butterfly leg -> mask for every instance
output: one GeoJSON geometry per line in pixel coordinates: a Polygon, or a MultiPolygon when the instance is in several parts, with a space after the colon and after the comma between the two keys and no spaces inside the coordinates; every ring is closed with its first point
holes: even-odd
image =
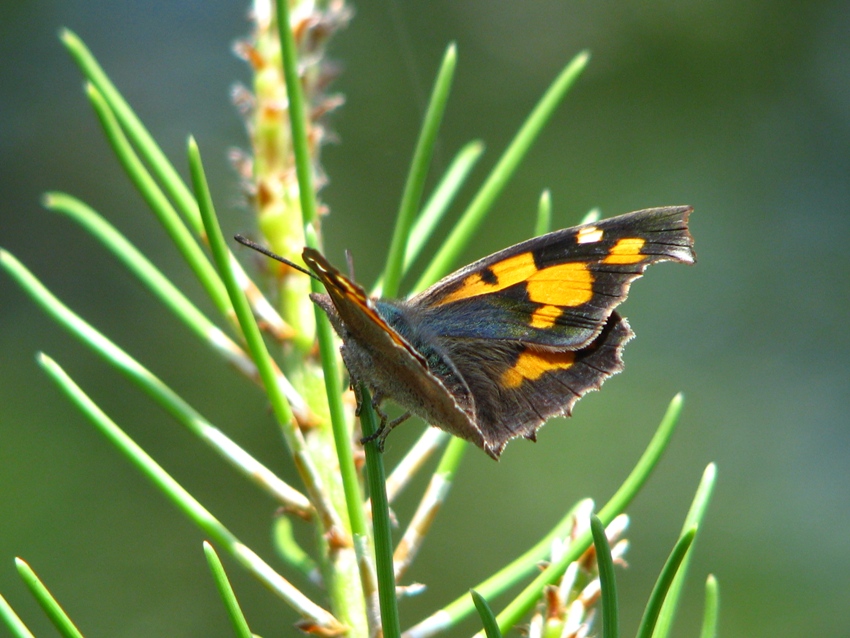
{"type": "MultiPolygon", "coordinates": [[[[360,438],[360,444],[365,445],[371,441],[373,441],[382,435],[386,426],[388,417],[386,413],[381,408],[381,403],[384,399],[380,392],[376,392],[372,397],[372,408],[381,419],[381,423],[376,430],[369,435],[360,438]]],[[[360,384],[354,385],[354,393],[357,398],[357,407],[354,411],[354,416],[360,417],[360,413],[363,409],[363,394],[360,390],[360,384]]],[[[381,443],[377,447],[383,452],[383,444],[381,443]]]]}
{"type": "MultiPolygon", "coordinates": [[[[371,434],[360,439],[361,444],[365,445],[367,443],[378,439],[382,439],[379,443],[379,449],[382,450],[383,434],[387,424],[388,419],[388,415],[381,409],[380,405],[383,400],[383,396],[378,391],[371,397],[371,405],[374,411],[380,417],[380,424],[376,431],[371,434]]],[[[362,407],[362,397],[358,391],[358,406],[355,414],[359,417],[362,407]]]]}
{"type": "Polygon", "coordinates": [[[383,452],[385,440],[391,431],[398,425],[399,425],[411,417],[411,413],[407,412],[397,418],[387,423],[385,420],[386,415],[382,415],[382,424],[379,429],[374,432],[370,435],[361,438],[361,444],[365,444],[372,441],[377,441],[378,451],[383,452]]]}
{"type": "Polygon", "coordinates": [[[380,418],[380,425],[376,431],[369,435],[361,438],[361,444],[365,444],[372,441],[377,441],[377,446],[379,451],[383,452],[384,444],[387,436],[395,427],[410,418],[411,413],[407,412],[390,422],[388,415],[381,409],[380,405],[384,397],[378,393],[373,396],[371,403],[375,412],[380,418]]]}
{"type": "Polygon", "coordinates": [[[378,434],[378,447],[379,451],[383,452],[385,442],[388,435],[394,428],[410,418],[412,414],[408,411],[390,422],[383,425],[379,431],[374,434],[378,434]]]}

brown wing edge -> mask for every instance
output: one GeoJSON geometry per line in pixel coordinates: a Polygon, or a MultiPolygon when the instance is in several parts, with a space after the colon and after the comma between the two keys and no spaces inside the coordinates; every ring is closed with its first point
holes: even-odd
{"type": "Polygon", "coordinates": [[[484,435],[483,449],[497,461],[509,440],[520,437],[536,440],[536,433],[548,419],[557,416],[571,416],[573,405],[586,393],[599,390],[605,380],[623,370],[622,352],[625,345],[634,335],[626,319],[613,311],[599,335],[590,345],[576,353],[575,363],[570,369],[548,373],[531,385],[532,391],[527,391],[528,409],[522,414],[525,418],[511,428],[504,423],[475,423],[484,435]]]}

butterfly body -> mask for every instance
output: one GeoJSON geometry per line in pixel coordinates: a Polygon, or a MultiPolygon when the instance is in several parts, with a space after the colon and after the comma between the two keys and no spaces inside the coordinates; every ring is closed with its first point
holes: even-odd
{"type": "Polygon", "coordinates": [[[561,230],[523,242],[475,262],[442,279],[427,290],[407,300],[373,299],[313,249],[304,249],[304,261],[324,284],[328,294],[311,296],[323,308],[343,342],[342,355],[353,381],[365,383],[373,393],[376,403],[388,398],[435,426],[476,444],[497,460],[509,440],[516,437],[535,438],[537,429],[550,417],[570,414],[574,403],[585,393],[599,388],[604,380],[622,369],[621,351],[633,334],[626,320],[613,310],[625,299],[631,282],[651,263],[666,260],[694,263],[693,241],[687,229],[688,206],[642,210],[592,224],[561,230]]]}
{"type": "Polygon", "coordinates": [[[462,406],[468,406],[468,390],[453,381],[458,378],[456,374],[436,352],[423,354],[410,347],[403,345],[379,324],[368,320],[343,320],[329,295],[312,295],[313,300],[328,314],[332,324],[343,341],[342,356],[353,382],[362,381],[368,384],[376,404],[385,398],[391,398],[397,403],[430,423],[437,424],[443,429],[483,447],[486,441],[479,434],[469,427],[470,415],[462,406]]]}

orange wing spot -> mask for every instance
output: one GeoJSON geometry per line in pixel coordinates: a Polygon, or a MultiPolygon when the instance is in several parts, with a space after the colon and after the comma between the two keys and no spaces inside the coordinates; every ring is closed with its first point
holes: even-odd
{"type": "Polygon", "coordinates": [[[497,292],[519,283],[526,282],[529,299],[534,302],[548,306],[561,306],[574,307],[586,303],[592,298],[594,277],[585,263],[576,262],[560,264],[546,268],[540,269],[535,265],[532,253],[526,252],[503,260],[492,265],[485,271],[473,273],[465,278],[457,289],[441,300],[441,304],[497,292]]]}
{"type": "Polygon", "coordinates": [[[578,262],[560,264],[542,269],[538,271],[528,278],[527,285],[528,296],[531,301],[542,304],[573,307],[589,302],[593,296],[592,286],[595,279],[586,264],[578,262]]]}
{"type": "Polygon", "coordinates": [[[535,265],[533,256],[529,251],[505,259],[489,266],[486,280],[479,271],[466,277],[457,289],[445,297],[441,302],[442,304],[499,291],[526,280],[539,270],[535,265]]]}
{"type": "Polygon", "coordinates": [[[521,353],[513,367],[504,372],[501,377],[501,382],[504,387],[511,388],[518,388],[525,380],[532,381],[539,379],[543,374],[552,371],[569,369],[573,365],[575,358],[575,353],[571,351],[561,352],[535,351],[528,350],[521,353]]]}
{"type": "Polygon", "coordinates": [[[541,329],[551,328],[555,324],[562,313],[562,309],[559,306],[545,305],[532,312],[530,327],[541,329]]]}
{"type": "Polygon", "coordinates": [[[609,254],[603,261],[603,263],[610,264],[618,264],[622,265],[639,263],[645,259],[645,255],[640,252],[646,241],[641,238],[624,238],[619,240],[611,249],[609,254]]]}

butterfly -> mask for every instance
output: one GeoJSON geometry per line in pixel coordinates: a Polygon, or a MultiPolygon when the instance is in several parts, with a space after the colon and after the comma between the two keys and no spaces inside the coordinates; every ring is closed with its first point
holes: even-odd
{"type": "MultiPolygon", "coordinates": [[[[302,256],[312,275],[322,282],[328,294],[311,294],[312,300],[325,311],[342,342],[341,353],[355,388],[361,382],[372,392],[372,402],[382,419],[379,444],[393,427],[412,413],[448,433],[476,444],[497,461],[508,441],[519,436],[535,441],[537,431],[550,417],[570,415],[575,401],[623,369],[621,350],[634,335],[626,319],[614,310],[628,295],[630,285],[651,264],[661,261],[694,263],[696,259],[687,223],[692,207],[678,206],[646,209],[542,235],[489,255],[443,278],[423,292],[403,301],[370,297],[361,286],[332,266],[320,252],[305,247],[302,256]],[[389,398],[409,412],[390,424],[379,406],[389,398]]],[[[295,265],[243,238],[236,239],[290,265],[295,265]]]]}

